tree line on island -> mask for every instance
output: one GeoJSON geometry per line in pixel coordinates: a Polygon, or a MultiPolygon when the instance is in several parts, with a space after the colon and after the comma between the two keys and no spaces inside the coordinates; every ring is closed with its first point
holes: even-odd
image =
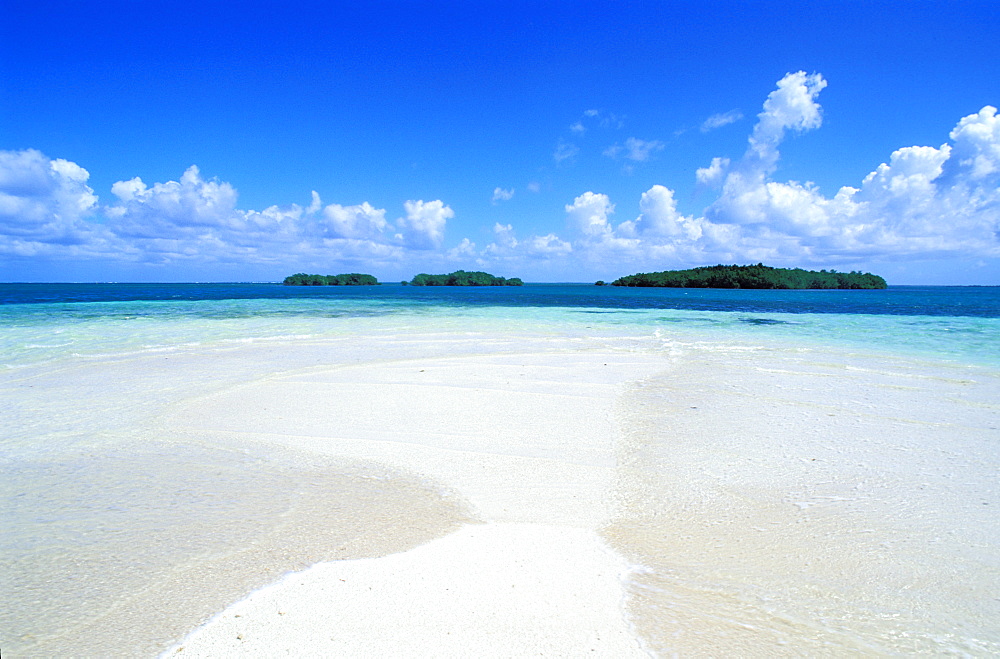
{"type": "Polygon", "coordinates": [[[733,265],[719,265],[689,269],[637,274],[622,277],[612,282],[613,286],[643,287],[710,288],[733,289],[739,288],[756,289],[885,289],[888,285],[883,278],[874,274],[858,272],[842,273],[831,270],[810,271],[797,268],[791,269],[770,267],[760,264],[747,266],[733,265]]]}
{"type": "Polygon", "coordinates": [[[375,277],[367,274],[353,273],[334,275],[323,275],[299,273],[286,277],[283,281],[283,285],[289,286],[293,285],[304,286],[337,286],[378,285],[379,283],[375,277]]]}
{"type": "MultiPolygon", "coordinates": [[[[435,275],[422,273],[417,275],[410,281],[402,281],[401,285],[426,286],[523,286],[523,281],[519,278],[510,278],[498,277],[485,272],[477,271],[470,272],[461,270],[446,274],[435,275]]],[[[286,277],[282,283],[287,286],[298,285],[298,286],[379,285],[378,280],[373,275],[353,273],[336,275],[316,275],[300,273],[286,277]]]]}
{"type": "MultiPolygon", "coordinates": [[[[841,273],[833,270],[812,271],[800,269],[775,268],[758,263],[757,265],[718,265],[688,269],[636,274],[622,277],[612,282],[612,286],[639,287],[709,288],[732,289],[886,289],[886,280],[877,275],[859,272],[841,273]]],[[[402,281],[401,285],[424,286],[523,286],[521,278],[506,278],[479,271],[459,270],[448,274],[418,274],[409,281],[402,281]]],[[[373,275],[354,273],[335,275],[315,275],[300,273],[284,278],[283,285],[318,286],[334,286],[379,285],[378,280],[373,275]]],[[[596,285],[603,286],[606,282],[598,281],[596,285]]]]}
{"type": "Polygon", "coordinates": [[[405,285],[422,286],[523,286],[523,281],[519,278],[510,278],[498,277],[482,271],[469,271],[459,270],[449,274],[433,275],[422,273],[417,275],[408,282],[400,282],[405,285]]]}

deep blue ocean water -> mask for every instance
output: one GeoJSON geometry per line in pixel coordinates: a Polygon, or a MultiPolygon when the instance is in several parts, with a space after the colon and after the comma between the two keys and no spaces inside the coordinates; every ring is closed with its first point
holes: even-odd
{"type": "Polygon", "coordinates": [[[271,283],[237,283],[115,284],[111,283],[61,284],[0,284],[0,305],[12,304],[155,301],[269,300],[357,300],[408,305],[528,307],[590,307],[606,309],[663,309],[760,313],[814,313],[931,316],[969,316],[991,318],[1000,317],[1000,287],[892,287],[886,290],[747,290],[602,287],[584,284],[531,284],[521,287],[417,287],[392,284],[357,287],[330,287],[283,286],[271,283]]]}

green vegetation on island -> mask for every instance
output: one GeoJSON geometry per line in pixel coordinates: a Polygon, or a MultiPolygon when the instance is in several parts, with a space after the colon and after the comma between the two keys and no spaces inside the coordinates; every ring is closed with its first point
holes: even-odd
{"type": "Polygon", "coordinates": [[[745,266],[721,265],[651,273],[640,273],[620,278],[611,283],[615,286],[644,287],[710,288],[733,289],[737,288],[760,289],[884,289],[888,286],[882,277],[868,273],[855,272],[841,273],[831,270],[810,271],[801,269],[774,268],[761,264],[745,266]]]}
{"type": "Polygon", "coordinates": [[[408,284],[416,286],[519,286],[523,285],[522,279],[497,277],[488,273],[479,271],[470,272],[459,270],[448,274],[433,275],[421,273],[415,276],[408,284]]]}
{"type": "Polygon", "coordinates": [[[379,283],[374,276],[366,274],[353,273],[334,275],[315,275],[300,273],[286,277],[282,284],[288,286],[294,285],[303,286],[335,286],[378,285],[379,283]]]}

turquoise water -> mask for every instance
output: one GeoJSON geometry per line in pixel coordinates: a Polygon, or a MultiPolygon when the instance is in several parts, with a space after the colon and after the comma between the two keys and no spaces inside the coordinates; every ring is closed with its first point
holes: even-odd
{"type": "Polygon", "coordinates": [[[560,330],[617,333],[626,328],[642,333],[660,331],[689,339],[826,343],[953,360],[974,364],[1000,365],[1000,287],[896,287],[880,291],[788,291],[640,289],[578,285],[530,285],[523,287],[469,288],[409,287],[394,285],[371,287],[288,287],[272,284],[4,284],[0,286],[0,368],[12,368],[59,359],[172,348],[185,345],[339,336],[361,327],[374,332],[431,320],[443,328],[456,329],[481,323],[503,328],[519,320],[560,330]]]}
{"type": "MultiPolygon", "coordinates": [[[[941,526],[925,532],[931,544],[955,522],[984,534],[954,547],[978,547],[967,573],[989,585],[994,581],[996,527],[981,516],[996,472],[996,385],[1000,368],[1000,287],[896,287],[881,291],[783,291],[638,289],[553,284],[498,288],[288,287],[272,284],[0,284],[0,601],[0,647],[13,655],[120,653],[123,630],[141,630],[128,653],[151,654],[227,603],[285,571],[329,558],[315,528],[353,529],[357,520],[432,519],[408,541],[423,542],[462,522],[464,513],[445,491],[366,464],[330,464],[238,440],[205,446],[171,434],[160,422],[176,404],[283,372],[400,359],[506,352],[605,349],[675,355],[687,389],[677,389],[672,374],[646,382],[633,394],[645,407],[627,408],[629,471],[647,490],[620,492],[627,510],[614,535],[623,554],[654,568],[644,591],[666,593],[645,606],[657,612],[648,635],[674,634],[654,624],[679,597],[669,564],[656,564],[679,544],[658,529],[647,547],[644,519],[662,520],[671,503],[689,497],[698,515],[671,523],[700,529],[704,500],[747,506],[744,490],[732,501],[697,486],[706,474],[691,466],[681,489],[660,474],[680,474],[678,446],[668,442],[680,420],[663,410],[694,410],[724,391],[737,393],[708,421],[691,421],[686,464],[700,466],[700,451],[724,435],[739,455],[744,421],[754,419],[764,390],[788,413],[755,430],[764,446],[770,427],[782,428],[790,445],[826,435],[815,430],[860,408],[874,419],[864,442],[894,442],[883,455],[915,456],[934,443],[934,456],[914,460],[900,486],[887,476],[906,462],[857,458],[858,483],[900,492],[902,516],[873,508],[834,519],[824,544],[813,534],[801,539],[801,553],[820,546],[835,554],[853,551],[840,522],[865,518],[873,562],[884,544],[914,532],[877,529],[881,519],[921,519],[940,508],[941,526]],[[183,582],[220,592],[187,617],[181,615],[198,593],[181,592],[153,607],[156,593],[171,593],[183,582]],[[968,454],[971,467],[938,474],[953,456],[968,454]],[[219,568],[225,565],[252,566],[253,579],[241,580],[219,568]],[[300,546],[304,551],[275,564],[274,549],[300,546]],[[826,387],[832,408],[819,410],[811,397],[826,387]],[[251,545],[265,558],[232,558],[251,545]],[[925,479],[920,492],[904,489],[910,477],[925,479]],[[908,514],[904,508],[916,500],[926,507],[908,514]]],[[[803,530],[815,500],[855,501],[853,492],[797,492],[819,477],[786,469],[781,483],[793,502],[772,522],[803,530]]],[[[908,558],[916,573],[957,557],[921,551],[908,558]]],[[[942,651],[1000,647],[996,638],[988,643],[927,644],[911,647],[942,651]]],[[[900,651],[883,630],[858,633],[880,651],[900,651]]],[[[738,618],[724,606],[700,603],[706,619],[738,618]]],[[[984,605],[951,624],[965,624],[997,613],[984,605]]],[[[737,484],[741,489],[772,469],[754,466],[737,484]]],[[[755,575],[752,586],[733,587],[740,597],[750,597],[766,576],[755,575]]],[[[855,426],[829,427],[840,439],[860,433],[855,426]]],[[[717,584],[720,575],[708,571],[703,582],[717,584]]],[[[705,471],[714,469],[715,454],[704,458],[705,471]]],[[[758,458],[761,466],[771,465],[777,455],[758,458]]],[[[857,601],[882,601],[868,592],[857,601]]]]}

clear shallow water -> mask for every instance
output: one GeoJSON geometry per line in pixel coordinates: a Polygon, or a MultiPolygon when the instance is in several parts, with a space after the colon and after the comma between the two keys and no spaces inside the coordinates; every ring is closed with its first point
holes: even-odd
{"type": "Polygon", "coordinates": [[[377,332],[431,319],[450,331],[483,322],[502,328],[509,322],[528,320],[546,328],[616,333],[627,327],[642,333],[659,330],[693,339],[750,341],[763,340],[817,342],[918,354],[973,363],[1000,364],[1000,287],[899,287],[881,291],[787,291],[640,289],[578,285],[538,285],[480,288],[384,286],[372,287],[287,287],[274,284],[0,284],[0,369],[70,357],[161,349],[194,344],[340,336],[361,329],[377,332]]]}
{"type": "Polygon", "coordinates": [[[633,619],[651,648],[663,656],[996,656],[999,651],[1000,523],[995,507],[1000,506],[1000,374],[995,370],[895,357],[856,356],[835,350],[740,350],[719,346],[680,362],[670,373],[633,384],[619,403],[624,438],[619,455],[619,513],[605,531],[611,543],[642,568],[629,583],[633,619]]]}
{"type": "MultiPolygon", "coordinates": [[[[215,446],[192,445],[155,422],[177,402],[283,371],[350,363],[497,351],[608,348],[676,355],[678,372],[644,383],[624,405],[622,513],[608,536],[623,553],[651,570],[635,581],[636,619],[655,647],[668,654],[677,630],[702,630],[691,647],[723,629],[737,652],[772,643],[791,643],[789,654],[847,651],[981,653],[998,641],[982,637],[996,602],[973,588],[964,609],[946,601],[960,595],[918,585],[934,582],[935,565],[955,564],[954,583],[998,584],[996,523],[980,516],[995,504],[997,376],[1000,366],[1000,288],[894,288],[887,291],[741,291],[601,288],[581,285],[530,285],[522,288],[288,287],[265,284],[0,285],[0,459],[5,543],[1,544],[4,652],[95,651],[85,639],[116,637],[93,624],[94,608],[122,620],[122,591],[165,591],[172,573],[205,576],[204,565],[224,565],[241,545],[279,541],[289,525],[304,529],[293,544],[311,549],[280,564],[256,558],[258,582],[308,561],[334,557],[316,545],[316,509],[344,510],[324,523],[341,528],[351,519],[386,519],[389,510],[429,522],[409,536],[411,545],[463,521],[463,510],[436,486],[355,465],[334,465],[334,480],[320,488],[294,489],[305,478],[316,484],[329,469],[234,440],[215,446]],[[811,573],[789,557],[762,567],[753,557],[783,549],[816,564],[826,556],[860,552],[856,560],[811,573]],[[832,465],[855,439],[868,446],[887,437],[896,443],[850,457],[852,468],[811,471],[817,456],[832,465]],[[728,386],[741,404],[719,401],[710,417],[692,423],[678,412],[700,406],[728,386]],[[745,375],[804,370],[814,375],[751,383],[745,375]],[[729,537],[746,540],[771,524],[782,532],[734,546],[713,529],[730,528],[729,537]],[[887,587],[865,589],[865,565],[878,565],[887,587]],[[854,616],[886,620],[877,630],[835,622],[854,616]],[[164,571],[135,576],[121,566],[170,564],[164,571]],[[745,468],[717,474],[719,451],[745,468]],[[931,603],[890,594],[913,589],[933,594],[931,603]],[[809,574],[810,585],[783,586],[789,573],[809,574]],[[761,408],[773,402],[784,416],[761,417],[761,408]],[[885,566],[897,555],[909,578],[885,566]],[[956,640],[947,630],[957,625],[974,629],[956,640]],[[738,632],[747,623],[762,629],[760,637],[738,632]],[[408,511],[399,501],[421,501],[422,512],[408,511]],[[845,426],[828,425],[831,413],[847,419],[845,426]],[[938,628],[923,618],[942,612],[938,628]],[[867,488],[892,494],[858,497],[867,488]],[[895,451],[913,460],[887,461],[895,451]],[[859,545],[849,529],[866,532],[859,545]],[[278,489],[298,494],[270,499],[278,489]]],[[[176,619],[175,627],[134,641],[148,653],[195,623],[176,619]]],[[[345,532],[375,553],[400,550],[405,545],[345,532]]]]}

